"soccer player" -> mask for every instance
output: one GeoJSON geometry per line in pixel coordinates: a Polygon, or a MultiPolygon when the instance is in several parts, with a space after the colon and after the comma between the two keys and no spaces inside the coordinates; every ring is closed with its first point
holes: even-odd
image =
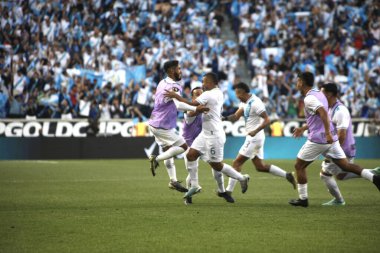
{"type": "Polygon", "coordinates": [[[187,166],[190,176],[191,187],[185,195],[184,198],[190,197],[199,192],[201,188],[198,183],[198,177],[197,173],[198,169],[196,160],[200,157],[209,163],[212,168],[240,181],[242,192],[245,193],[248,187],[249,175],[242,175],[242,174],[223,162],[224,146],[226,138],[221,119],[221,113],[223,106],[223,93],[218,87],[218,79],[215,73],[209,72],[203,78],[202,86],[204,91],[194,102],[189,102],[185,99],[181,97],[177,93],[168,90],[166,94],[167,97],[175,98],[182,102],[195,106],[207,104],[210,110],[203,115],[202,130],[201,132],[194,141],[187,155],[187,166]]]}
{"type": "MultiPolygon", "coordinates": [[[[197,136],[201,133],[202,129],[202,114],[195,112],[188,112],[184,114],[183,136],[188,146],[190,147],[197,136]]],[[[226,193],[224,186],[224,178],[222,173],[213,169],[212,170],[213,176],[217,183],[218,189],[217,196],[224,198],[227,202],[232,203],[236,202],[231,196],[226,193]]],[[[202,88],[198,86],[198,87],[193,88],[191,92],[192,99],[193,103],[203,92],[202,88]]],[[[187,188],[189,189],[191,187],[190,178],[190,173],[186,179],[187,188]]],[[[192,197],[185,198],[185,205],[192,204],[192,197]]],[[[187,159],[185,154],[184,160],[187,168],[187,159]]],[[[198,169],[198,165],[199,157],[196,161],[196,166],[198,169]]]]}
{"type": "MultiPolygon", "coordinates": [[[[348,110],[338,98],[338,86],[334,83],[328,83],[323,85],[321,91],[323,92],[327,99],[329,107],[329,112],[331,120],[337,130],[338,140],[349,162],[353,163],[356,152],[355,141],[352,129],[351,117],[348,110]]],[[[330,193],[334,198],[328,202],[321,204],[325,206],[338,206],[345,205],[345,202],[336,181],[333,176],[334,176],[339,180],[345,180],[353,178],[359,178],[361,177],[351,172],[346,172],[341,169],[329,159],[325,159],[322,163],[322,167],[320,175],[330,193]]],[[[376,169],[380,169],[380,167],[376,169]]]]}
{"type": "MultiPolygon", "coordinates": [[[[241,116],[244,116],[247,135],[245,141],[240,150],[239,153],[233,163],[233,168],[240,172],[243,164],[250,158],[257,171],[262,172],[270,173],[276,176],[282,177],[292,184],[295,190],[296,188],[296,183],[293,175],[289,172],[287,172],[275,165],[265,164],[263,160],[264,158],[264,143],[265,139],[264,128],[270,124],[270,120],[266,112],[265,106],[260,98],[250,93],[250,90],[247,84],[241,82],[233,86],[233,88],[237,97],[241,102],[237,111],[223,119],[233,122],[239,120],[241,116]]],[[[227,189],[227,193],[232,194],[237,181],[230,177],[227,189]]]]}
{"type": "Polygon", "coordinates": [[[169,90],[177,94],[182,94],[182,85],[181,81],[182,75],[181,68],[178,61],[169,61],[164,64],[164,70],[167,75],[167,77],[160,82],[157,87],[154,107],[150,118],[148,122],[149,126],[149,129],[155,137],[155,141],[162,147],[164,152],[158,156],[152,155],[149,157],[151,171],[154,177],[160,161],[164,161],[170,179],[169,188],[182,192],[187,192],[187,189],[180,184],[177,179],[175,166],[173,157],[186,151],[188,147],[183,137],[178,134],[176,130],[177,122],[177,110],[203,112],[208,110],[208,108],[202,105],[195,107],[164,96],[165,91],[169,90]]]}
{"type": "Polygon", "coordinates": [[[289,204],[296,206],[308,207],[307,179],[306,168],[310,164],[321,155],[331,159],[337,165],[345,171],[352,172],[374,183],[380,191],[380,176],[374,174],[368,169],[364,169],[357,165],[349,163],[343,150],[339,144],[335,129],[330,120],[328,114],[328,103],[327,99],[323,93],[317,89],[313,89],[314,79],[314,75],[309,72],[303,72],[298,75],[296,87],[304,97],[306,123],[308,124],[294,130],[293,136],[297,138],[301,136],[303,132],[307,129],[309,130],[308,139],[298,153],[295,166],[297,177],[299,198],[290,200],[289,204]]]}

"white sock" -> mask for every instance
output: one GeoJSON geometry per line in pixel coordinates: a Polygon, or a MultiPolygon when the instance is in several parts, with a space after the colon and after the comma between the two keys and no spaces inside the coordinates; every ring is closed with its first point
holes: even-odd
{"type": "Polygon", "coordinates": [[[218,187],[218,191],[222,193],[223,192],[225,192],[224,181],[223,173],[219,171],[217,171],[213,169],[212,168],[212,173],[214,178],[216,182],[218,187]]]}
{"type": "Polygon", "coordinates": [[[199,186],[198,179],[198,165],[197,167],[198,162],[196,161],[188,161],[187,164],[188,168],[187,166],[188,173],[189,171],[190,181],[191,187],[197,187],[199,186]]]}
{"type": "Polygon", "coordinates": [[[222,172],[228,176],[235,179],[240,180],[238,181],[243,181],[245,179],[242,174],[237,171],[234,169],[229,165],[224,163],[224,165],[221,171],[222,172]]]}
{"type": "Polygon", "coordinates": [[[231,178],[229,178],[228,187],[227,185],[226,191],[233,192],[236,185],[238,181],[238,180],[231,178]]]}
{"type": "Polygon", "coordinates": [[[188,174],[186,178],[186,188],[189,189],[191,185],[190,180],[191,182],[190,174],[188,174]]]}
{"type": "Polygon", "coordinates": [[[271,165],[269,169],[269,172],[274,175],[281,177],[286,178],[286,171],[284,171],[284,170],[280,168],[275,165],[271,165]]]}
{"type": "Polygon", "coordinates": [[[171,159],[164,160],[164,163],[165,165],[170,179],[174,181],[177,181],[176,173],[176,169],[174,161],[174,158],[169,158],[171,159]]]}
{"type": "Polygon", "coordinates": [[[331,176],[327,176],[322,174],[320,174],[320,176],[322,180],[325,184],[328,190],[333,197],[337,200],[341,202],[343,202],[344,201],[338,186],[335,179],[331,176]]]}
{"type": "Polygon", "coordinates": [[[299,194],[299,198],[302,200],[308,199],[307,184],[307,183],[305,184],[297,184],[298,192],[299,194]]]}
{"type": "Polygon", "coordinates": [[[346,180],[355,178],[359,178],[362,177],[354,173],[350,172],[349,172],[344,176],[345,177],[340,180],[346,180]]]}
{"type": "Polygon", "coordinates": [[[162,153],[156,157],[156,161],[160,161],[168,159],[173,157],[186,151],[181,147],[177,146],[172,146],[166,151],[162,153]]]}
{"type": "Polygon", "coordinates": [[[367,169],[363,169],[361,173],[361,177],[362,177],[372,182],[373,182],[373,180],[374,174],[370,171],[372,170],[367,169]]]}

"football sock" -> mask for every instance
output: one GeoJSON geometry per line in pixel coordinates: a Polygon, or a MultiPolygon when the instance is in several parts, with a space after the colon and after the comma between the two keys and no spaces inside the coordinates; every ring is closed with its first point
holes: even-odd
{"type": "Polygon", "coordinates": [[[172,158],[164,160],[164,163],[165,165],[170,179],[174,181],[177,181],[176,172],[176,168],[174,162],[174,158],[172,158]]]}
{"type": "Polygon", "coordinates": [[[308,199],[307,184],[307,183],[305,184],[297,184],[298,192],[299,194],[299,198],[302,200],[308,199]]]}
{"type": "Polygon", "coordinates": [[[187,164],[187,169],[189,173],[190,179],[191,188],[192,187],[197,187],[199,186],[198,179],[198,168],[197,166],[198,162],[196,161],[188,161],[187,164]]]}
{"type": "Polygon", "coordinates": [[[234,189],[238,181],[238,180],[231,178],[229,178],[228,187],[227,185],[226,191],[233,192],[234,189]]]}
{"type": "Polygon", "coordinates": [[[186,151],[181,147],[177,146],[172,146],[166,151],[162,153],[156,157],[156,161],[159,161],[157,162],[171,158],[184,152],[186,151]]]}
{"type": "Polygon", "coordinates": [[[282,177],[284,177],[285,179],[286,175],[286,171],[285,171],[278,167],[274,165],[271,165],[269,169],[269,172],[274,175],[282,177]]]}
{"type": "Polygon", "coordinates": [[[245,179],[243,175],[234,169],[229,165],[224,163],[224,165],[221,171],[222,172],[228,176],[232,178],[236,179],[240,181],[243,181],[245,179]]]}
{"type": "Polygon", "coordinates": [[[325,184],[328,190],[333,197],[337,200],[341,202],[343,202],[343,198],[340,191],[335,179],[331,176],[327,176],[322,174],[320,174],[320,176],[322,180],[325,184]]]}
{"type": "Polygon", "coordinates": [[[212,173],[214,178],[216,182],[218,187],[218,191],[221,192],[225,192],[224,181],[223,173],[219,171],[217,171],[213,169],[212,168],[212,173]]]}
{"type": "Polygon", "coordinates": [[[361,173],[361,176],[366,179],[372,182],[373,180],[373,178],[374,174],[370,171],[372,170],[367,169],[363,169],[361,173]]]}

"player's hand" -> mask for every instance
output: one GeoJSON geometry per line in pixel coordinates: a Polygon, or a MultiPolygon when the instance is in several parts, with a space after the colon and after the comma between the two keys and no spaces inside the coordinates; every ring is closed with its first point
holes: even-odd
{"type": "Polygon", "coordinates": [[[254,137],[257,133],[257,131],[255,130],[252,131],[247,134],[250,135],[252,137],[254,137]]]}
{"type": "Polygon", "coordinates": [[[208,112],[210,109],[204,105],[198,105],[196,108],[196,112],[199,113],[208,112]]]}
{"type": "Polygon", "coordinates": [[[331,132],[327,132],[329,133],[326,133],[326,139],[327,143],[331,144],[332,142],[333,144],[333,138],[331,132]]]}
{"type": "Polygon", "coordinates": [[[165,95],[165,97],[174,98],[178,99],[180,96],[175,91],[167,90],[165,89],[164,97],[165,95]]]}
{"type": "Polygon", "coordinates": [[[294,131],[293,132],[293,137],[298,138],[300,138],[302,135],[304,131],[305,130],[301,127],[297,128],[296,127],[294,131]]]}

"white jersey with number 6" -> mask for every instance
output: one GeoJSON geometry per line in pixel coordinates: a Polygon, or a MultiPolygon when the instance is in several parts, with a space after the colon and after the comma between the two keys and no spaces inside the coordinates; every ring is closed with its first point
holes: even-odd
{"type": "Polygon", "coordinates": [[[224,154],[224,146],[226,138],[225,133],[222,126],[221,117],[221,113],[223,106],[223,94],[218,87],[204,92],[196,99],[200,104],[205,105],[210,109],[208,112],[203,115],[202,131],[194,141],[191,148],[197,150],[201,155],[201,159],[207,162],[222,162],[224,154]]]}

